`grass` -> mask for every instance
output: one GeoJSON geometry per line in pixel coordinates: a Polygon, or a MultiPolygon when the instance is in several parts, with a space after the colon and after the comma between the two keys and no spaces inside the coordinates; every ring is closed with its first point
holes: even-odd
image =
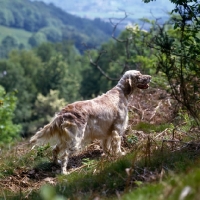
{"type": "MultiPolygon", "coordinates": [[[[25,169],[29,169],[34,167],[44,162],[48,162],[49,158],[50,150],[48,144],[45,148],[44,146],[44,150],[49,150],[42,154],[41,148],[36,149],[38,150],[34,150],[26,149],[28,145],[22,145],[25,146],[23,150],[25,152],[20,152],[20,149],[18,149],[18,144],[16,148],[15,147],[15,146],[12,147],[8,150],[7,148],[2,150],[1,156],[2,155],[3,155],[0,160],[0,178],[6,177],[15,173],[15,169],[19,168],[20,167],[25,169]]],[[[20,145],[21,147],[21,142],[20,145]]]]}
{"type": "Polygon", "coordinates": [[[166,123],[167,124],[161,124],[159,125],[155,124],[151,124],[144,122],[139,122],[137,125],[132,127],[134,130],[138,130],[143,131],[146,133],[157,132],[161,132],[165,130],[166,128],[170,128],[171,125],[166,123]]]}
{"type": "Polygon", "coordinates": [[[0,43],[1,43],[3,39],[7,36],[10,36],[15,38],[16,39],[17,39],[18,44],[22,43],[27,49],[28,47],[28,39],[31,37],[32,33],[24,30],[20,29],[11,28],[3,26],[0,26],[0,43]]]}
{"type": "MultiPolygon", "coordinates": [[[[178,199],[185,188],[189,187],[189,191],[186,199],[199,199],[199,190],[200,172],[199,168],[200,164],[199,160],[193,157],[185,152],[173,156],[173,154],[169,155],[164,160],[166,170],[166,174],[163,180],[159,179],[160,172],[156,173],[158,176],[157,180],[150,182],[141,179],[140,184],[133,180],[132,186],[130,188],[129,177],[125,170],[128,168],[133,167],[132,162],[135,159],[132,153],[114,162],[107,162],[101,163],[102,161],[92,169],[88,170],[87,169],[72,173],[66,177],[67,176],[60,175],[56,178],[59,180],[55,188],[50,187],[49,190],[53,190],[56,195],[70,198],[71,199],[77,199],[78,196],[81,199],[94,199],[95,197],[99,197],[107,199],[117,199],[116,192],[123,199],[174,199],[178,199]],[[96,167],[100,165],[103,168],[95,174],[93,170],[96,167]],[[179,161],[180,154],[184,154],[179,161]],[[170,161],[169,157],[174,157],[170,161]],[[185,158],[185,162],[183,162],[183,157],[185,158]]],[[[157,163],[155,159],[148,168],[149,172],[149,175],[154,173],[158,168],[157,163]]],[[[135,167],[136,172],[133,171],[131,177],[137,177],[138,171],[141,175],[145,175],[137,169],[145,170],[145,166],[141,164],[139,168],[135,167]]],[[[41,199],[41,192],[32,193],[32,199],[41,199]]],[[[156,158],[159,155],[155,155],[156,158]]]]}
{"type": "Polygon", "coordinates": [[[48,145],[44,147],[40,147],[33,150],[20,146],[15,146],[6,151],[2,150],[0,157],[0,187],[5,189],[0,189],[0,199],[39,199],[44,200],[81,199],[93,199],[97,198],[110,200],[115,199],[121,199],[125,200],[132,199],[141,200],[145,199],[160,200],[172,199],[191,200],[200,198],[200,188],[199,184],[200,178],[200,150],[198,146],[198,142],[185,145],[180,145],[180,143],[171,143],[170,141],[162,143],[147,138],[142,142],[138,143],[134,143],[132,150],[125,156],[118,158],[98,158],[86,157],[81,159],[82,165],[75,169],[68,176],[52,172],[52,169],[55,168],[49,160],[51,157],[50,149],[48,145]],[[9,184],[17,186],[13,180],[18,181],[21,187],[16,190],[18,192],[11,191],[3,185],[6,180],[10,180],[9,184]],[[26,187],[22,186],[27,183],[26,187]],[[46,181],[47,178],[51,181],[46,181]]]}
{"type": "Polygon", "coordinates": [[[142,187],[135,190],[129,193],[124,195],[122,199],[124,200],[135,199],[139,200],[141,199],[162,200],[166,199],[171,200],[184,199],[193,200],[197,199],[196,200],[200,198],[200,187],[198,183],[199,183],[200,179],[200,169],[195,167],[193,169],[187,172],[182,173],[178,174],[171,173],[166,179],[165,181],[160,182],[152,184],[147,184],[142,187]]]}

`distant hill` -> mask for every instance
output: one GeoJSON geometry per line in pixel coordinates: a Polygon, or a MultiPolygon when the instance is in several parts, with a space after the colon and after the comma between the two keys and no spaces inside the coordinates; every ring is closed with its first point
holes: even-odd
{"type": "Polygon", "coordinates": [[[1,49],[8,47],[5,45],[11,45],[29,48],[36,46],[44,41],[57,42],[64,40],[70,40],[74,42],[76,47],[81,51],[82,47],[82,43],[86,43],[90,46],[98,46],[102,43],[110,39],[113,29],[110,23],[107,23],[99,19],[90,20],[81,18],[68,13],[52,4],[45,4],[44,2],[24,0],[0,0],[0,44],[1,49]],[[21,31],[25,38],[21,37],[19,33],[21,31]]]}
{"type": "Polygon", "coordinates": [[[100,17],[98,18],[106,19],[110,17],[120,17],[124,16],[124,11],[125,11],[130,14],[130,17],[135,20],[141,18],[146,17],[152,17],[152,14],[157,17],[166,17],[166,12],[168,12],[172,10],[174,6],[169,0],[159,0],[148,3],[148,4],[143,2],[142,0],[108,0],[110,1],[104,0],[89,0],[85,1],[81,0],[46,0],[41,0],[44,2],[48,3],[52,3],[57,6],[70,13],[75,15],[87,18],[91,18],[100,17]]]}

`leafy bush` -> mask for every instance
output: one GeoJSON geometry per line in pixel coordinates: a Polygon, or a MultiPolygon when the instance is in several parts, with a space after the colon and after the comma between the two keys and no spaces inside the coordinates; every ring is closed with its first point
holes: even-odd
{"type": "Polygon", "coordinates": [[[0,145],[3,144],[11,142],[13,139],[18,137],[21,129],[20,125],[13,124],[12,118],[13,120],[14,112],[15,108],[17,99],[16,98],[14,94],[15,93],[6,93],[3,87],[1,85],[0,88],[0,145]]]}
{"type": "Polygon", "coordinates": [[[200,103],[200,89],[199,56],[200,51],[199,38],[199,21],[197,16],[199,16],[199,5],[194,1],[187,2],[181,1],[174,1],[176,7],[173,12],[179,15],[172,15],[169,21],[165,23],[162,27],[158,23],[157,26],[158,33],[155,37],[152,42],[151,48],[159,50],[156,55],[157,59],[156,70],[165,74],[169,83],[172,95],[176,99],[183,109],[188,111],[191,117],[193,117],[198,126],[200,125],[200,117],[199,113],[200,103]]]}
{"type": "Polygon", "coordinates": [[[43,96],[43,95],[39,93],[35,102],[34,109],[34,119],[31,124],[28,125],[28,132],[34,133],[37,128],[42,126],[45,124],[49,123],[49,122],[52,118],[56,112],[57,112],[63,107],[67,104],[65,100],[63,98],[59,98],[59,91],[57,90],[50,90],[49,94],[47,96],[43,96]]]}

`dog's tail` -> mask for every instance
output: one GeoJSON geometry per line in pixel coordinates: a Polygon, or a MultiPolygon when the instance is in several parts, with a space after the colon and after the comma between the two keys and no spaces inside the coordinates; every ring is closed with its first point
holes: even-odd
{"type": "Polygon", "coordinates": [[[50,123],[45,126],[40,130],[38,132],[37,131],[35,135],[31,137],[30,142],[32,144],[41,143],[45,143],[51,139],[59,135],[60,128],[59,130],[59,128],[62,122],[61,123],[61,119],[60,116],[55,116],[55,117],[50,123]]]}

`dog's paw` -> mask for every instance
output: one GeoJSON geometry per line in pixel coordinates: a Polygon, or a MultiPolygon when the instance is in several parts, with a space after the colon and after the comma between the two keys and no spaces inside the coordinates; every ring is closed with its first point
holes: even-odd
{"type": "Polygon", "coordinates": [[[64,170],[62,170],[61,174],[66,175],[70,174],[69,173],[68,171],[64,170]]]}
{"type": "Polygon", "coordinates": [[[116,153],[116,156],[122,156],[126,155],[126,152],[118,151],[120,152],[116,153]]]}
{"type": "Polygon", "coordinates": [[[120,152],[120,156],[122,156],[126,155],[126,152],[120,152]]]}

